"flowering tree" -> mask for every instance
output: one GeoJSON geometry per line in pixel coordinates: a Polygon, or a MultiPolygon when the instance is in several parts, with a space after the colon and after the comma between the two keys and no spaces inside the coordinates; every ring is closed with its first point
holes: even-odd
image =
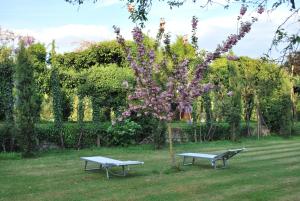
{"type": "MultiPolygon", "coordinates": [[[[137,52],[134,56],[132,49],[127,46],[124,38],[121,36],[119,27],[114,27],[118,42],[124,49],[127,55],[127,59],[135,74],[137,84],[133,93],[128,98],[130,101],[129,108],[119,118],[120,122],[125,118],[133,114],[142,115],[151,115],[161,121],[165,121],[170,122],[174,117],[174,110],[171,106],[175,104],[181,113],[191,113],[193,100],[212,89],[214,87],[211,83],[201,84],[204,72],[212,61],[219,57],[230,50],[240,40],[249,32],[253,23],[257,21],[257,18],[252,18],[252,21],[241,22],[238,34],[232,34],[211,53],[207,54],[202,62],[197,64],[192,77],[188,76],[189,60],[185,58],[180,61],[171,52],[169,46],[169,35],[165,33],[165,51],[164,58],[159,62],[155,53],[154,49],[146,48],[143,42],[144,38],[141,28],[135,27],[132,32],[134,41],[137,47],[137,52]],[[154,78],[158,72],[171,65],[172,72],[168,76],[166,83],[159,82],[154,78]],[[174,62],[170,63],[167,57],[171,57],[174,62]]],[[[193,16],[192,23],[192,33],[193,31],[192,42],[196,48],[197,41],[196,32],[198,20],[193,16]]],[[[172,147],[172,137],[170,124],[168,124],[170,151],[173,166],[175,166],[175,159],[172,147]]],[[[164,28],[165,22],[161,21],[157,42],[164,34],[164,28]]],[[[245,14],[246,10],[244,6],[241,9],[239,19],[245,14]]],[[[263,12],[263,9],[261,6],[258,10],[259,15],[263,12]]],[[[184,43],[188,42],[184,38],[184,43]]],[[[228,59],[235,59],[231,57],[228,59]]]]}

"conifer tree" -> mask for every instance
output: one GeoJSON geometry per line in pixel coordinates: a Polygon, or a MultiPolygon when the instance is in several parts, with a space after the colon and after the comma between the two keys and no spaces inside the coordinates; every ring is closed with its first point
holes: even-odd
{"type": "Polygon", "coordinates": [[[52,71],[51,72],[51,87],[53,99],[53,109],[54,119],[55,131],[58,136],[59,134],[60,140],[60,144],[63,149],[64,147],[63,127],[63,114],[62,109],[63,111],[62,102],[62,93],[60,85],[58,70],[56,65],[55,58],[55,41],[53,41],[52,44],[51,57],[50,59],[52,71]]]}
{"type": "Polygon", "coordinates": [[[14,142],[13,129],[14,125],[13,112],[14,99],[13,101],[13,73],[14,63],[10,53],[12,53],[11,49],[4,47],[0,47],[0,78],[1,76],[0,83],[0,109],[1,113],[3,113],[5,117],[5,128],[6,126],[5,132],[0,134],[0,139],[2,142],[2,148],[5,152],[7,149],[6,145],[9,140],[10,147],[10,151],[12,151],[14,142]]]}
{"type": "Polygon", "coordinates": [[[23,157],[30,157],[34,155],[35,146],[34,139],[35,134],[34,131],[34,117],[35,103],[34,99],[35,95],[35,86],[33,76],[33,66],[31,60],[30,55],[26,47],[27,44],[22,40],[20,42],[19,49],[17,55],[17,60],[15,73],[16,85],[16,124],[18,136],[18,143],[23,153],[22,152],[23,157]]]}

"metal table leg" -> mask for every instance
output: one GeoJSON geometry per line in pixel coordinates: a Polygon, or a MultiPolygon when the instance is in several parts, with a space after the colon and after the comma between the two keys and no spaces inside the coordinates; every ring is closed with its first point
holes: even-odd
{"type": "Polygon", "coordinates": [[[109,179],[109,174],[107,166],[106,168],[105,166],[107,179],[109,179]]]}
{"type": "Polygon", "coordinates": [[[85,161],[85,166],[84,170],[86,171],[88,161],[85,161]]]}

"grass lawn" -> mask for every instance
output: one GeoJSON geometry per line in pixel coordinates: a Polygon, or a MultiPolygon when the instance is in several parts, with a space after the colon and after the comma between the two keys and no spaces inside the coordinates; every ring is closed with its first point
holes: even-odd
{"type": "MultiPolygon", "coordinates": [[[[213,152],[233,148],[247,147],[247,151],[236,156],[229,161],[229,168],[213,170],[207,160],[198,160],[195,166],[181,166],[182,171],[172,172],[169,167],[169,157],[167,149],[156,151],[149,146],[137,146],[126,148],[100,148],[80,150],[53,151],[41,154],[40,158],[30,159],[21,159],[15,154],[0,154],[0,200],[15,201],[20,200],[24,201],[41,200],[69,201],[82,200],[151,200],[155,201],[176,200],[191,200],[216,201],[223,200],[238,201],[242,200],[269,201],[300,201],[300,137],[295,137],[288,139],[284,139],[277,137],[269,137],[259,141],[248,139],[235,143],[224,141],[205,143],[192,143],[175,145],[176,152],[188,151],[201,152],[213,152]],[[120,177],[112,176],[111,180],[106,179],[105,171],[87,172],[83,171],[84,162],[79,159],[80,156],[92,156],[101,155],[123,160],[141,160],[146,163],[142,166],[134,166],[127,177],[120,177]]],[[[182,162],[181,158],[177,158],[177,163],[182,162]]]]}

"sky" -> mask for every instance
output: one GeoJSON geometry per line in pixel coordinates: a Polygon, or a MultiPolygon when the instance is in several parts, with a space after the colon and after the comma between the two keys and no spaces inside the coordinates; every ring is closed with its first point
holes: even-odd
{"type": "MultiPolygon", "coordinates": [[[[0,0],[0,26],[4,29],[8,29],[23,35],[30,35],[36,38],[36,40],[43,43],[48,47],[53,39],[57,44],[57,51],[61,53],[71,51],[79,47],[81,41],[88,41],[95,42],[115,39],[115,35],[112,28],[113,24],[121,27],[121,32],[126,39],[131,39],[131,31],[135,25],[129,18],[129,14],[127,10],[126,1],[114,0],[99,0],[95,4],[89,1],[80,6],[70,4],[62,0],[0,0]]],[[[171,33],[173,42],[178,35],[186,35],[191,36],[191,21],[193,14],[199,18],[198,32],[199,42],[199,47],[209,51],[213,51],[219,43],[226,39],[229,34],[237,32],[237,15],[239,14],[240,4],[235,4],[226,9],[219,5],[215,4],[206,8],[200,8],[200,4],[193,4],[191,0],[181,7],[170,9],[165,2],[160,2],[157,0],[153,0],[153,5],[149,14],[144,32],[155,38],[157,32],[160,18],[166,19],[166,31],[171,33]]],[[[240,56],[247,56],[258,58],[268,51],[276,29],[290,13],[288,7],[284,6],[271,13],[266,13],[259,17],[259,21],[253,25],[251,32],[233,48],[234,53],[240,56]]],[[[250,7],[244,18],[249,19],[253,16],[258,16],[250,7]]],[[[299,24],[288,25],[290,30],[294,30],[299,29],[299,24]]],[[[271,56],[275,57],[279,54],[274,49],[271,56]]]]}

